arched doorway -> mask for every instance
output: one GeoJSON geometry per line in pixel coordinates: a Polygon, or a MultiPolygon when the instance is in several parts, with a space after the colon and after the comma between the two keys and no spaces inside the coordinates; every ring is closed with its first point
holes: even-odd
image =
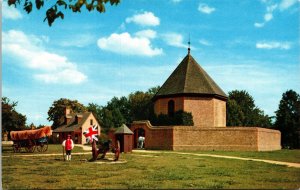
{"type": "Polygon", "coordinates": [[[168,115],[172,117],[174,116],[175,110],[175,104],[174,100],[170,100],[168,103],[168,115]]]}
{"type": "Polygon", "coordinates": [[[142,128],[138,128],[134,130],[133,141],[134,147],[135,149],[138,148],[138,139],[140,136],[145,137],[145,130],[142,128]]]}

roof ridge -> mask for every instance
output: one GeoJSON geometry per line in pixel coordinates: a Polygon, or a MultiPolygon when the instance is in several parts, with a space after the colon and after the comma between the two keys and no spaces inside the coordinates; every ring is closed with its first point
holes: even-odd
{"type": "Polygon", "coordinates": [[[201,64],[194,64],[201,70],[202,70],[203,73],[204,71],[204,75],[203,75],[206,81],[209,85],[210,90],[215,91],[215,89],[213,89],[213,85],[211,84],[212,80],[211,76],[210,78],[207,72],[199,65],[201,64]]]}
{"type": "Polygon", "coordinates": [[[184,79],[183,91],[185,91],[185,90],[187,86],[186,87],[187,81],[188,76],[186,75],[188,71],[190,64],[189,65],[190,58],[190,54],[189,52],[187,56],[186,56],[188,60],[187,59],[187,64],[185,72],[185,76],[187,77],[184,77],[185,81],[184,79]]]}

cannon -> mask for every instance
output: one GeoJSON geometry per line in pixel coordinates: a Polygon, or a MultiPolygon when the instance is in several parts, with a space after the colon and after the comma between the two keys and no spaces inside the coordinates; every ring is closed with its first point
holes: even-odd
{"type": "Polygon", "coordinates": [[[93,161],[97,160],[99,154],[102,154],[100,158],[100,159],[104,159],[107,153],[107,152],[111,151],[114,155],[114,161],[118,161],[120,153],[120,143],[121,142],[117,141],[114,143],[113,144],[111,140],[109,140],[102,143],[102,142],[99,143],[98,150],[97,149],[96,141],[93,141],[92,146],[92,152],[93,158],[90,160],[93,161]]]}
{"type": "Polygon", "coordinates": [[[51,127],[45,127],[39,129],[33,130],[13,131],[10,132],[10,135],[13,142],[13,151],[17,153],[17,152],[21,152],[22,149],[25,149],[26,152],[32,153],[36,150],[40,152],[44,152],[47,151],[48,147],[48,136],[52,135],[52,132],[51,127]]]}

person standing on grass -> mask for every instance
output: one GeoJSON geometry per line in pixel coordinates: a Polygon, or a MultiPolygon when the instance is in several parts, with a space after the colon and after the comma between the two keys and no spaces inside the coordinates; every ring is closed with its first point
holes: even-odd
{"type": "Polygon", "coordinates": [[[67,139],[63,141],[62,145],[64,148],[66,152],[65,160],[70,161],[71,159],[71,152],[74,147],[74,143],[72,139],[71,140],[71,135],[68,135],[67,139]]]}

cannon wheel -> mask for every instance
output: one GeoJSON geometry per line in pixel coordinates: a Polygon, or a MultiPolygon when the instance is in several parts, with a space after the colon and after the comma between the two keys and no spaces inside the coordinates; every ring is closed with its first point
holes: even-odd
{"type": "Polygon", "coordinates": [[[13,150],[16,154],[17,153],[21,152],[21,146],[19,142],[14,142],[13,146],[13,150]]]}
{"type": "Polygon", "coordinates": [[[38,152],[43,152],[47,151],[48,147],[48,141],[44,142],[42,142],[37,145],[36,148],[38,152]]]}
{"type": "Polygon", "coordinates": [[[26,152],[28,152],[33,153],[35,150],[35,141],[32,140],[28,140],[27,144],[25,148],[26,152]]]}
{"type": "Polygon", "coordinates": [[[118,140],[114,148],[114,153],[115,153],[114,157],[114,161],[118,161],[120,153],[120,143],[118,140]]]}

